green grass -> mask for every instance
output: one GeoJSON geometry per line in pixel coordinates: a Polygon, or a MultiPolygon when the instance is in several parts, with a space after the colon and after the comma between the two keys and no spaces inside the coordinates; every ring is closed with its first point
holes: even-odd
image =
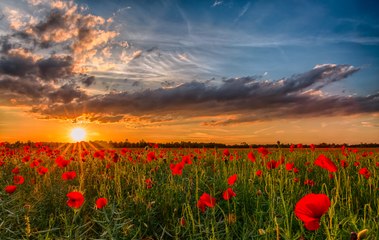
{"type": "Polygon", "coordinates": [[[283,149],[270,149],[271,153],[264,159],[255,149],[230,150],[235,160],[225,160],[222,150],[210,149],[196,151],[192,149],[135,149],[125,155],[120,155],[120,149],[116,150],[121,158],[114,164],[110,153],[106,153],[104,159],[92,158],[94,151],[82,163],[78,151],[67,150],[64,159],[74,158],[66,168],[59,168],[55,163],[56,155],[47,156],[46,152],[37,153],[37,149],[32,149],[30,162],[23,163],[21,159],[26,154],[19,148],[14,155],[6,154],[4,148],[0,148],[1,158],[5,163],[0,169],[0,239],[290,239],[350,239],[350,233],[368,229],[367,239],[377,239],[379,235],[379,168],[376,164],[379,160],[378,150],[374,148],[374,154],[362,157],[363,149],[356,153],[347,151],[347,156],[343,156],[340,150],[321,150],[297,149],[293,152],[283,149]],[[301,197],[310,193],[325,193],[330,199],[332,203],[327,214],[321,218],[321,227],[315,231],[307,231],[294,214],[294,206],[301,197]],[[312,164],[321,152],[330,158],[339,167],[332,180],[328,171],[312,164]],[[72,191],[81,191],[86,200],[80,209],[74,210],[66,205],[66,194],[72,191]],[[209,208],[203,213],[197,208],[197,202],[204,191],[216,198],[215,208],[209,208]],[[14,184],[12,169],[17,166],[25,180],[13,194],[8,194],[3,190],[5,186],[14,184]],[[169,164],[181,162],[181,156],[191,154],[192,164],[184,166],[182,175],[172,175],[169,164]],[[237,196],[228,201],[223,200],[222,194],[228,187],[227,178],[233,174],[238,174],[238,179],[232,187],[237,196]],[[41,165],[50,169],[43,177],[36,172],[38,167],[32,168],[28,165],[36,158],[41,159],[41,165]],[[268,170],[263,162],[271,160],[278,160],[283,157],[285,162],[275,169],[268,170]],[[61,174],[67,171],[76,171],[78,178],[68,181],[62,181],[61,174]],[[108,198],[108,205],[102,209],[96,209],[95,200],[101,197],[108,198]],[[288,162],[293,162],[300,172],[296,173],[287,171],[284,164],[288,162]],[[367,179],[358,174],[358,170],[366,166],[372,175],[367,179]],[[148,151],[154,151],[158,158],[150,162],[145,161],[148,151]],[[253,151],[257,159],[254,164],[246,157],[249,151],[253,151]],[[342,158],[349,162],[348,168],[341,168],[339,162],[342,158]],[[153,182],[152,188],[148,189],[145,183],[146,178],[151,178],[153,182]],[[314,187],[303,184],[307,178],[315,182],[314,187]],[[263,170],[263,175],[259,178],[255,174],[257,170],[263,170]],[[360,166],[354,166],[354,161],[360,161],[360,166]],[[181,225],[181,219],[185,219],[185,225],[181,225]]]}

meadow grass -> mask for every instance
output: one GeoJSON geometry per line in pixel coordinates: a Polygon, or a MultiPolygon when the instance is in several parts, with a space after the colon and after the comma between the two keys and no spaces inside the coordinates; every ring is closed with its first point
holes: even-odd
{"type": "Polygon", "coordinates": [[[350,239],[350,234],[368,228],[367,239],[379,239],[379,211],[378,150],[345,151],[345,156],[340,149],[325,150],[295,149],[292,153],[286,149],[270,149],[268,155],[264,156],[255,149],[229,149],[231,156],[225,156],[222,149],[132,149],[124,154],[118,149],[111,151],[105,150],[103,159],[94,156],[95,150],[89,150],[89,154],[81,160],[82,148],[73,148],[74,145],[63,151],[41,151],[37,148],[31,148],[28,152],[17,148],[13,154],[3,146],[2,150],[0,173],[0,239],[195,239],[350,239]],[[315,231],[307,231],[294,213],[294,207],[299,199],[309,193],[324,193],[331,199],[331,205],[328,212],[321,219],[321,227],[315,231]],[[85,198],[84,204],[78,209],[68,208],[66,194],[72,191],[81,191],[85,198]],[[314,161],[320,154],[324,154],[338,166],[338,171],[333,173],[314,165],[314,161]],[[216,198],[216,205],[203,212],[197,207],[198,199],[205,192],[216,198]],[[25,182],[17,186],[17,190],[10,195],[3,190],[7,185],[13,185],[13,176],[12,169],[19,167],[19,174],[25,178],[25,182]],[[193,164],[186,164],[181,175],[173,175],[169,163],[179,163],[183,156],[189,156],[193,164]],[[60,155],[71,160],[68,166],[62,168],[57,166],[55,159],[60,155]],[[236,196],[227,201],[222,198],[222,194],[229,186],[235,191],[236,196]],[[61,175],[68,171],[75,171],[78,175],[74,180],[63,181],[61,175]],[[101,197],[108,198],[108,204],[102,209],[96,209],[95,200],[101,197]],[[275,169],[268,169],[266,163],[271,160],[281,160],[281,164],[275,169]],[[234,185],[228,186],[227,178],[235,173],[239,177],[234,185]],[[367,179],[357,172],[363,167],[367,168],[371,174],[367,179]],[[293,163],[299,173],[286,170],[285,163],[293,163]],[[40,175],[37,170],[41,165],[49,169],[46,174],[40,175]],[[31,167],[30,163],[36,159],[41,159],[39,166],[31,167]],[[156,159],[147,161],[148,152],[154,152],[156,159]],[[257,161],[253,162],[246,155],[250,152],[254,153],[257,161]],[[340,160],[346,160],[349,165],[345,168],[340,166],[340,160]],[[314,180],[314,186],[304,184],[304,180],[314,180]],[[26,155],[30,155],[31,159],[25,163],[21,160],[26,155]],[[153,187],[147,188],[146,179],[151,179],[153,187]],[[262,176],[255,175],[258,170],[262,170],[262,176]],[[364,151],[373,153],[362,155],[364,151]],[[119,159],[114,158],[116,152],[119,159]]]}

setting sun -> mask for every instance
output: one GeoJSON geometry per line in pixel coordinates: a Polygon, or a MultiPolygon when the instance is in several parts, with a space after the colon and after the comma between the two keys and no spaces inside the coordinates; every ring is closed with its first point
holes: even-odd
{"type": "Polygon", "coordinates": [[[84,140],[86,135],[86,131],[82,128],[75,128],[71,130],[70,135],[72,140],[78,142],[82,141],[84,140]]]}

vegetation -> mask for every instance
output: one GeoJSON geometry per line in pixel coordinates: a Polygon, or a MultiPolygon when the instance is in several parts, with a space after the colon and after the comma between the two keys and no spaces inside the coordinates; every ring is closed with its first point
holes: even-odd
{"type": "Polygon", "coordinates": [[[128,148],[98,148],[92,143],[81,143],[74,144],[48,145],[39,143],[14,149],[3,143],[0,148],[0,239],[284,239],[350,239],[352,233],[367,229],[367,239],[376,239],[379,235],[379,154],[377,149],[355,149],[351,148],[331,149],[306,148],[302,146],[283,149],[281,144],[270,149],[264,147],[239,149],[203,148],[192,148],[170,149],[159,146],[132,149],[128,148]],[[319,216],[320,226],[315,230],[307,229],[305,220],[298,218],[294,210],[299,200],[311,193],[320,194],[330,200],[330,206],[324,206],[326,213],[319,216]]]}

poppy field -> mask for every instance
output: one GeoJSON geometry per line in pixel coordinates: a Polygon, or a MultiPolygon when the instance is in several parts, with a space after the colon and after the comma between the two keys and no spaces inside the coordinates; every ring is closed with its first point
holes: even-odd
{"type": "Polygon", "coordinates": [[[353,149],[345,147],[335,149],[295,146],[289,148],[248,148],[244,149],[190,148],[161,148],[157,145],[144,148],[97,148],[89,143],[82,142],[74,144],[48,145],[38,143],[17,148],[10,148],[0,143],[0,239],[235,239],[379,239],[379,153],[377,149],[353,149]]]}

